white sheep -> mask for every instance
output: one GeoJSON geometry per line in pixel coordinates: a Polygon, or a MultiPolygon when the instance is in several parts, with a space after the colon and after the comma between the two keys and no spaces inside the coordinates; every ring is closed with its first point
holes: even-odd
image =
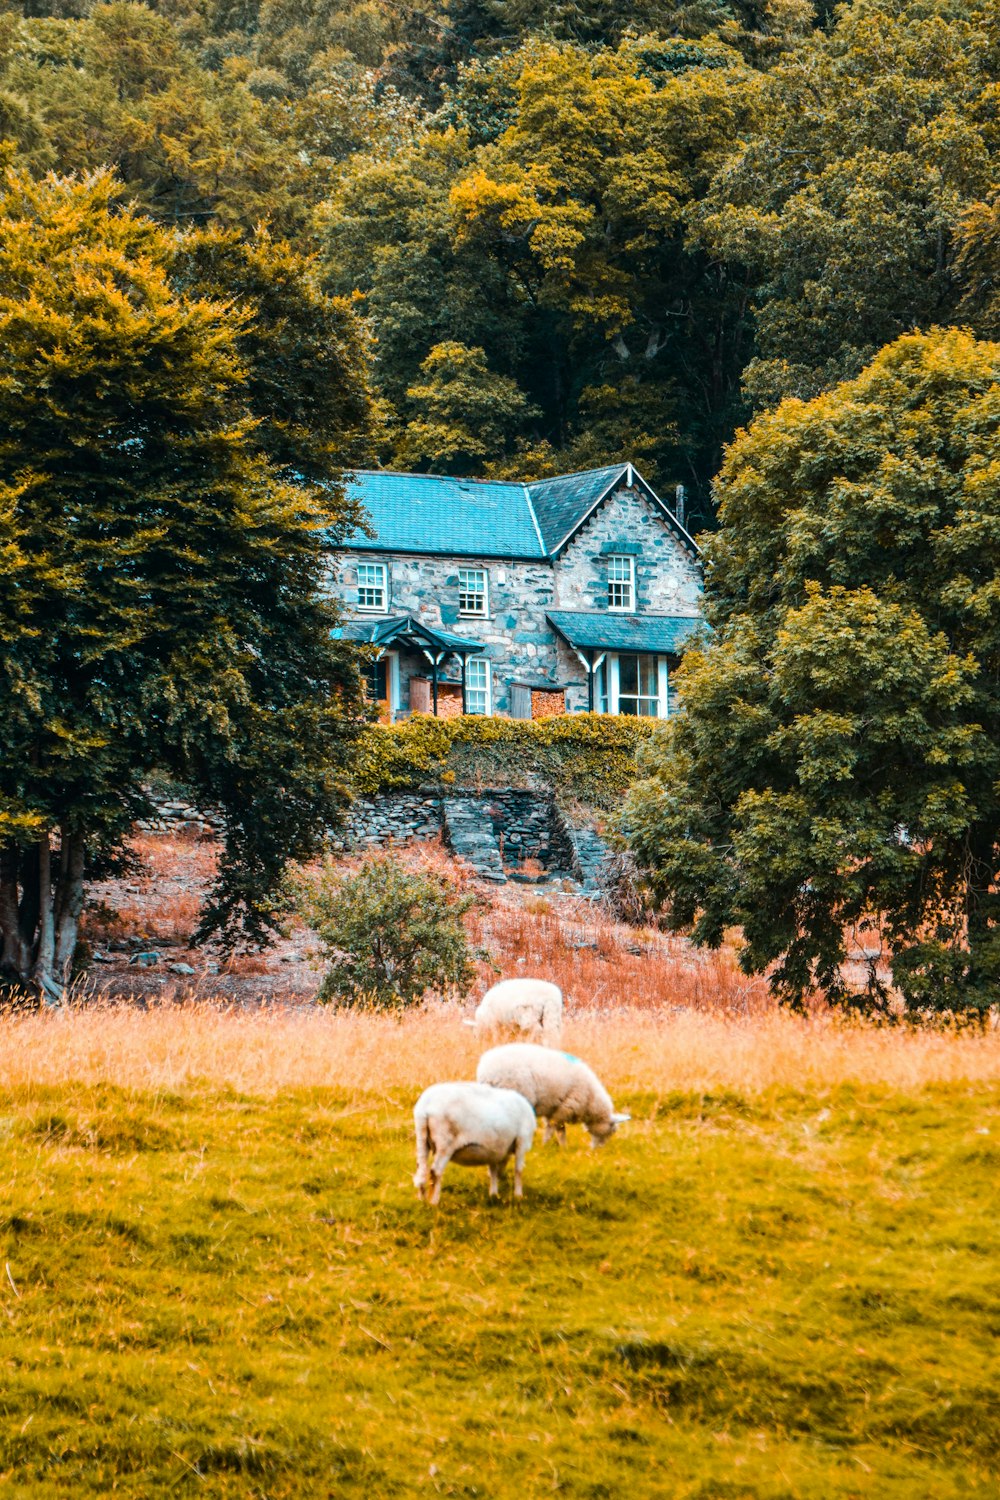
{"type": "Polygon", "coordinates": [[[563,1000],[561,991],[555,983],[533,978],[516,978],[500,981],[488,991],[477,1008],[473,1024],[482,1038],[496,1039],[502,1036],[543,1041],[557,1047],[561,1036],[563,1000]]]}
{"type": "Polygon", "coordinates": [[[471,1082],[448,1082],[432,1085],[423,1092],[414,1109],[416,1137],[417,1171],[413,1181],[419,1196],[423,1199],[430,1179],[429,1202],[435,1206],[439,1200],[443,1173],[450,1160],[462,1165],[486,1165],[489,1170],[489,1197],[498,1197],[501,1172],[511,1154],[515,1157],[514,1196],[522,1197],[522,1170],[536,1130],[535,1113],[521,1093],[471,1082]]]}
{"type": "Polygon", "coordinates": [[[482,1054],[477,1069],[477,1082],[505,1090],[514,1090],[524,1096],[539,1117],[546,1121],[543,1145],[554,1135],[564,1145],[566,1123],[583,1123],[589,1132],[592,1145],[603,1145],[619,1125],[631,1119],[629,1114],[615,1112],[610,1096],[590,1067],[570,1054],[528,1043],[515,1043],[496,1047],[482,1054]]]}

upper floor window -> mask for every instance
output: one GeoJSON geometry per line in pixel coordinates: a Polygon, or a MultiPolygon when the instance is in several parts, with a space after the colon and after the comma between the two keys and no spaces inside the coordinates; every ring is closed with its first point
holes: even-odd
{"type": "Polygon", "coordinates": [[[468,658],[465,666],[466,682],[466,712],[470,714],[489,715],[491,711],[491,668],[488,658],[468,658]]]}
{"type": "Polygon", "coordinates": [[[387,569],[385,564],[377,563],[358,563],[357,568],[358,594],[357,608],[364,611],[383,612],[387,611],[387,569]]]}
{"type": "Polygon", "coordinates": [[[488,597],[487,574],[486,569],[470,568],[459,568],[459,611],[460,615],[485,617],[488,613],[488,597]]]}
{"type": "Polygon", "coordinates": [[[634,560],[631,555],[612,554],[608,558],[608,610],[632,612],[635,607],[634,560]]]}

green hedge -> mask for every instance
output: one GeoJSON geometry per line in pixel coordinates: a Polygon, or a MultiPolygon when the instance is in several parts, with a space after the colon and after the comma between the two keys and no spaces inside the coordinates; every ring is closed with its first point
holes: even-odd
{"type": "Polygon", "coordinates": [[[359,794],[371,795],[436,783],[469,786],[545,786],[553,789],[563,801],[577,801],[599,808],[612,808],[635,777],[637,749],[657,730],[654,720],[579,713],[532,721],[468,715],[446,720],[422,714],[393,726],[371,725],[363,736],[354,779],[359,794]]]}

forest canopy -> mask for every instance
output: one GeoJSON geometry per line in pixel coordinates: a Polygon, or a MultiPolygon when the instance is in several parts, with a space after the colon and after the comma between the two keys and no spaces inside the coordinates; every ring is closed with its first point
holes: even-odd
{"type": "Polygon", "coordinates": [[[234,245],[289,242],[312,263],[322,294],[353,298],[372,339],[378,459],[391,465],[530,477],[631,456],[659,487],[688,486],[693,526],[713,525],[712,480],[738,427],[788,394],[808,399],[857,374],[883,345],[908,332],[957,322],[986,337],[995,333],[997,95],[1000,84],[1000,31],[993,6],[940,0],[861,0],[835,9],[798,0],[645,0],[627,8],[602,1],[394,0],[167,0],[157,5],[31,0],[0,13],[0,137],[13,164],[35,176],[113,168],[131,204],[168,227],[230,231],[234,245]],[[492,417],[470,446],[468,413],[482,406],[492,417]]]}

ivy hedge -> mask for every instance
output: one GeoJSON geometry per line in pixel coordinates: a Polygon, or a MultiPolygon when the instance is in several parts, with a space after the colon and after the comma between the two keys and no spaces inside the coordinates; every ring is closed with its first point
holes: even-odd
{"type": "Polygon", "coordinates": [[[527,721],[474,715],[443,719],[421,714],[395,725],[370,725],[362,738],[353,781],[360,795],[375,795],[435,783],[469,786],[546,786],[564,801],[576,801],[598,808],[612,808],[635,777],[637,751],[656,731],[656,721],[625,716],[574,714],[527,721]]]}

